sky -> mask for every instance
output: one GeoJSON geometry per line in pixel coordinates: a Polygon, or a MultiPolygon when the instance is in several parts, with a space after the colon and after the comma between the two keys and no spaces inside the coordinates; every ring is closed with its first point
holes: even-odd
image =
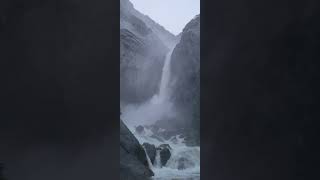
{"type": "Polygon", "coordinates": [[[160,24],[172,33],[176,35],[180,33],[188,22],[192,19],[197,15],[200,14],[200,0],[130,0],[134,5],[137,10],[146,15],[147,15],[155,21],[160,24]]]}

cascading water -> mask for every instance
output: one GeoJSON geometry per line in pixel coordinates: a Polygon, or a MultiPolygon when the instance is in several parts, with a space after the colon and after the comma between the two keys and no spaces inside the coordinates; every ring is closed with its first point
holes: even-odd
{"type": "Polygon", "coordinates": [[[168,89],[169,91],[168,84],[169,86],[170,74],[171,74],[170,72],[171,56],[173,52],[174,48],[172,48],[166,56],[165,62],[164,65],[162,72],[162,76],[160,84],[159,93],[159,95],[160,99],[164,99],[168,98],[169,94],[168,89]]]}
{"type": "Polygon", "coordinates": [[[160,154],[160,150],[156,150],[156,155],[154,165],[155,168],[161,168],[162,167],[161,163],[160,154]]]}
{"type": "Polygon", "coordinates": [[[149,157],[145,148],[143,147],[144,150],[147,158],[148,165],[150,169],[153,169],[153,165],[149,157]]]}
{"type": "MultiPolygon", "coordinates": [[[[154,138],[154,134],[150,129],[145,128],[145,133],[139,133],[135,132],[134,127],[129,127],[132,132],[134,132],[135,138],[136,136],[141,145],[146,142],[152,144],[153,144],[157,147],[163,144],[168,144],[172,149],[170,150],[171,156],[165,166],[161,166],[160,150],[157,150],[155,159],[154,164],[151,164],[151,168],[155,175],[152,180],[170,180],[174,179],[179,180],[200,180],[200,147],[193,147],[187,146],[184,142],[184,138],[180,138],[179,136],[175,136],[168,140],[154,138]]],[[[151,159],[148,156],[147,159],[151,159]]]]}
{"type": "Polygon", "coordinates": [[[160,80],[159,90],[158,94],[155,94],[151,100],[152,103],[155,104],[162,104],[166,102],[168,102],[170,94],[169,91],[170,73],[171,56],[174,49],[175,48],[171,48],[171,50],[167,53],[162,71],[161,82],[160,80]]]}
{"type": "Polygon", "coordinates": [[[174,179],[181,180],[196,180],[200,179],[200,147],[189,147],[184,143],[184,139],[176,136],[168,140],[162,139],[161,137],[155,138],[155,134],[150,129],[146,128],[144,133],[139,133],[135,132],[135,126],[140,125],[150,125],[155,122],[152,120],[157,120],[161,119],[169,114],[173,114],[172,111],[173,107],[170,101],[170,72],[171,56],[173,51],[172,47],[166,56],[163,68],[162,69],[162,74],[158,93],[153,96],[148,102],[138,106],[132,106],[122,107],[122,118],[126,123],[135,136],[141,144],[146,142],[154,145],[157,147],[162,144],[168,144],[172,149],[170,150],[171,156],[167,163],[163,167],[161,163],[160,150],[157,149],[154,164],[152,164],[149,157],[147,157],[149,166],[153,171],[155,175],[152,179],[156,180],[170,180],[174,179]]]}

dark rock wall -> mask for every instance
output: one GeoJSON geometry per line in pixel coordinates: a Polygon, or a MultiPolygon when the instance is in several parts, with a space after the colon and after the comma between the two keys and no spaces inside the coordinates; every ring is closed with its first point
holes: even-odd
{"type": "Polygon", "coordinates": [[[122,121],[120,119],[120,179],[123,180],[142,180],[147,179],[152,176],[153,176],[153,172],[149,169],[146,154],[142,146],[122,121]]]}

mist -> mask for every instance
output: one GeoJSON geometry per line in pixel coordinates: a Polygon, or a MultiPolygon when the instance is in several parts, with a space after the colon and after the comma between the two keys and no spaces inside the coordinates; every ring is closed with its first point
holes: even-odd
{"type": "Polygon", "coordinates": [[[157,100],[152,99],[151,100],[146,102],[142,104],[134,105],[130,105],[122,106],[122,114],[121,119],[122,119],[128,124],[131,126],[147,125],[151,125],[155,123],[159,120],[165,119],[168,118],[174,118],[176,114],[176,111],[173,106],[172,102],[169,101],[165,102],[160,102],[162,103],[154,102],[157,100]]]}
{"type": "Polygon", "coordinates": [[[154,180],[163,180],[172,178],[198,180],[200,176],[200,102],[200,15],[195,15],[189,19],[179,36],[174,35],[155,20],[138,11],[129,0],[121,0],[120,39],[120,87],[121,91],[120,98],[121,113],[120,122],[123,126],[120,140],[122,148],[133,147],[137,148],[130,154],[123,150],[120,162],[123,166],[122,177],[136,176],[140,179],[148,174],[148,178],[152,175],[154,180]],[[147,157],[138,155],[132,157],[132,153],[139,151],[147,157]],[[139,164],[141,171],[131,169],[139,164]],[[131,139],[130,143],[126,139],[131,139]],[[135,161],[139,158],[140,162],[135,161]]]}

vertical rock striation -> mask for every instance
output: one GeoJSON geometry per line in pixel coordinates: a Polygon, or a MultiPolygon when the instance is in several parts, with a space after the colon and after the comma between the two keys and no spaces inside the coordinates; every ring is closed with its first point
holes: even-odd
{"type": "Polygon", "coordinates": [[[173,93],[172,98],[179,109],[178,110],[180,113],[180,117],[177,118],[181,120],[179,125],[191,130],[192,139],[194,138],[198,139],[196,143],[199,144],[199,128],[200,114],[199,110],[200,106],[200,15],[198,15],[188,23],[181,34],[180,41],[175,48],[172,55],[171,65],[172,81],[172,91],[173,93]]]}

